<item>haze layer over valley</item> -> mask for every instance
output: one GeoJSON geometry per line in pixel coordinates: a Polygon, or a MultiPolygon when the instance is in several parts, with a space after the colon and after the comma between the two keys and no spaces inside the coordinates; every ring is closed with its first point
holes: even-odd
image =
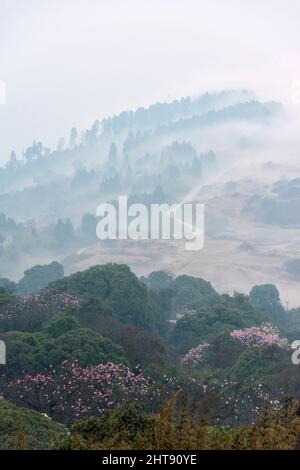
{"type": "Polygon", "coordinates": [[[185,273],[206,279],[220,292],[232,292],[232,287],[246,293],[256,284],[275,283],[280,291],[282,300],[292,306],[300,305],[299,281],[300,277],[300,165],[298,160],[299,140],[296,130],[297,124],[288,109],[278,102],[262,102],[253,92],[246,90],[227,90],[216,93],[207,93],[196,98],[185,97],[172,102],[160,103],[95,121],[92,128],[82,131],[72,127],[69,135],[60,139],[55,150],[48,148],[37,139],[19,156],[13,150],[9,160],[0,171],[0,242],[1,276],[16,280],[21,278],[24,270],[35,264],[43,264],[56,260],[63,264],[68,274],[104,262],[120,262],[128,264],[139,275],[146,275],[155,270],[167,270],[177,275],[185,273]],[[128,195],[129,202],[158,203],[200,202],[205,204],[205,244],[201,251],[187,253],[184,249],[184,241],[160,240],[99,241],[96,237],[96,207],[102,202],[116,202],[120,195],[128,195]]]}

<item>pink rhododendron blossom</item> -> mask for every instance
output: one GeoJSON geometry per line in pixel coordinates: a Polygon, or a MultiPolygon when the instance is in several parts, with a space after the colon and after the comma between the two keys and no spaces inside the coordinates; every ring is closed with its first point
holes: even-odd
{"type": "Polygon", "coordinates": [[[104,413],[108,409],[118,406],[124,401],[134,401],[141,400],[148,392],[149,383],[140,370],[133,372],[125,365],[109,363],[94,366],[82,367],[75,361],[64,361],[58,369],[52,368],[47,373],[25,374],[9,383],[6,388],[5,397],[19,405],[25,402],[30,407],[42,411],[59,420],[69,416],[70,419],[104,413]]]}
{"type": "Polygon", "coordinates": [[[289,347],[288,340],[285,338],[280,338],[279,334],[279,330],[270,323],[266,323],[258,327],[254,326],[254,327],[231,331],[231,337],[235,338],[248,347],[263,347],[276,346],[282,349],[288,349],[289,347]]]}
{"type": "Polygon", "coordinates": [[[45,289],[39,293],[19,297],[18,303],[9,305],[6,310],[0,314],[0,320],[12,320],[20,315],[25,315],[34,311],[50,312],[55,311],[63,311],[69,307],[79,307],[80,301],[78,298],[72,295],[64,293],[60,293],[53,289],[45,289]]]}
{"type": "Polygon", "coordinates": [[[181,362],[184,366],[192,368],[196,367],[203,363],[205,359],[205,353],[207,349],[210,345],[207,343],[203,343],[194,348],[193,348],[185,355],[181,358],[181,362]]]}

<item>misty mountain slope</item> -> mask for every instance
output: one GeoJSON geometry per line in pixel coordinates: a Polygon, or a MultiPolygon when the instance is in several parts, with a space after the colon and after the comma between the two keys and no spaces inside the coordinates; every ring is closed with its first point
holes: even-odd
{"type": "MultiPolygon", "coordinates": [[[[129,193],[139,185],[150,190],[162,180],[164,184],[169,184],[163,179],[167,171],[171,178],[176,170],[170,157],[167,166],[163,164],[164,148],[173,145],[175,140],[191,142],[197,158],[197,152],[204,155],[216,147],[222,152],[220,163],[223,164],[237,152],[243,153],[243,149],[237,148],[241,141],[251,140],[254,125],[260,127],[266,125],[272,117],[278,113],[278,106],[251,102],[227,107],[218,111],[214,110],[204,114],[181,120],[155,129],[148,134],[129,133],[125,141],[117,147],[116,160],[106,161],[109,152],[104,129],[102,135],[98,125],[87,131],[83,142],[79,145],[61,152],[46,153],[42,145],[36,143],[24,153],[30,155],[22,165],[19,161],[10,162],[0,175],[4,182],[1,186],[3,191],[6,180],[13,179],[13,191],[0,195],[0,210],[22,221],[33,218],[43,222],[51,220],[51,214],[57,213],[58,217],[77,217],[71,206],[78,206],[78,198],[86,205],[86,210],[92,210],[89,202],[94,198],[93,204],[114,196],[119,190],[129,193]],[[109,194],[103,190],[102,180],[112,178],[115,174],[118,178],[109,194]],[[80,181],[80,173],[86,172],[85,167],[92,168],[86,178],[85,184],[80,181]],[[219,147],[220,135],[225,135],[225,144],[219,147]],[[131,188],[127,183],[133,171],[131,188]],[[27,188],[22,192],[22,179],[27,188]],[[62,207],[65,207],[65,214],[60,212],[62,207]],[[250,125],[245,128],[245,122],[250,125]],[[205,125],[205,130],[201,129],[205,125]]],[[[182,189],[187,192],[191,189],[189,184],[191,175],[184,175],[185,183],[182,189]]],[[[203,176],[207,173],[204,162],[200,160],[203,176]]],[[[183,154],[181,156],[183,166],[187,164],[183,154]]],[[[170,191],[174,190],[171,186],[170,191]]]]}
{"type": "Polygon", "coordinates": [[[197,99],[186,98],[169,103],[159,103],[98,121],[80,137],[76,129],[72,128],[68,145],[64,147],[63,141],[54,152],[38,141],[24,151],[24,160],[20,161],[14,154],[0,173],[1,187],[0,204],[0,243],[1,275],[15,279],[22,277],[23,271],[34,264],[44,264],[56,259],[62,262],[69,273],[109,261],[127,263],[139,274],[148,274],[152,269],[169,268],[176,274],[185,273],[206,277],[220,291],[228,291],[233,284],[241,291],[246,291],[259,279],[260,283],[277,282],[284,299],[300,304],[295,277],[287,267],[298,255],[298,207],[299,193],[297,175],[300,171],[295,163],[289,167],[281,149],[285,149],[285,131],[288,119],[281,105],[275,102],[260,103],[250,91],[234,91],[206,94],[197,99]],[[205,203],[205,244],[202,252],[188,253],[184,251],[184,243],[171,241],[143,242],[100,242],[96,237],[96,207],[100,202],[116,201],[121,193],[128,195],[129,203],[177,203],[182,200],[205,203]],[[274,141],[274,134],[282,134],[282,142],[274,141]]]}
{"type": "Polygon", "coordinates": [[[280,104],[253,102],[254,96],[249,92],[235,92],[231,91],[213,95],[206,94],[194,102],[189,98],[183,99],[175,103],[179,109],[184,108],[175,120],[172,110],[175,102],[158,105],[147,109],[141,108],[135,112],[124,112],[119,116],[100,121],[96,120],[91,128],[83,132],[80,138],[75,127],[71,131],[68,145],[65,149],[65,141],[60,139],[57,149],[53,151],[49,148],[45,147],[42,142],[36,141],[24,151],[22,160],[13,151],[4,169],[0,169],[1,192],[47,181],[55,179],[56,174],[70,174],[76,165],[80,162],[85,165],[100,166],[106,159],[110,143],[115,140],[123,154],[128,154],[133,148],[149,141],[156,137],[162,138],[173,133],[185,132],[196,127],[215,125],[233,120],[239,120],[249,122],[256,120],[257,122],[267,120],[281,112],[280,104]],[[143,114],[148,115],[149,124],[145,132],[143,114]],[[154,110],[161,107],[168,109],[167,120],[164,113],[154,110]],[[189,102],[189,113],[185,112],[185,102],[189,102]],[[202,102],[211,102],[204,106],[198,104],[202,102]],[[113,125],[115,121],[122,121],[117,125],[113,125]],[[155,119],[150,118],[154,113],[155,119]],[[110,128],[108,122],[112,123],[110,128]]]}
{"type": "Polygon", "coordinates": [[[230,90],[217,93],[206,93],[197,98],[182,98],[169,103],[157,103],[152,105],[148,108],[141,107],[134,111],[123,112],[117,115],[103,119],[101,122],[104,134],[109,136],[116,135],[129,130],[134,131],[152,129],[158,126],[188,118],[198,115],[226,108],[225,107],[247,102],[255,101],[256,97],[254,93],[248,90],[230,90]]]}

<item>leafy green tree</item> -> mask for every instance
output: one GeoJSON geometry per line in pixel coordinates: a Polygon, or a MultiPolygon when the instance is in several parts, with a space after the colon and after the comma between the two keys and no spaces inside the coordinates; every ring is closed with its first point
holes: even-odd
{"type": "Polygon", "coordinates": [[[85,297],[81,302],[79,308],[74,311],[74,314],[82,328],[88,328],[97,333],[105,337],[109,337],[114,341],[118,340],[120,336],[120,332],[122,325],[119,317],[115,313],[108,302],[97,297],[85,297]]]}
{"type": "Polygon", "coordinates": [[[171,274],[165,271],[154,271],[148,276],[147,280],[147,284],[150,289],[154,290],[158,290],[170,288],[172,284],[173,280],[173,278],[171,274]]]}
{"type": "Polygon", "coordinates": [[[50,283],[56,280],[60,279],[64,277],[64,268],[59,262],[53,262],[47,265],[37,265],[29,269],[24,272],[24,276],[19,282],[17,288],[17,293],[20,295],[26,295],[37,292],[45,287],[50,283]]]}
{"type": "Polygon", "coordinates": [[[217,294],[210,283],[200,278],[185,275],[181,275],[176,278],[172,284],[173,300],[173,308],[176,313],[186,308],[191,309],[195,308],[207,303],[209,300],[218,298],[217,294]]]}
{"type": "Polygon", "coordinates": [[[43,331],[48,334],[53,338],[58,338],[58,337],[67,333],[73,330],[80,328],[79,322],[75,318],[73,315],[67,312],[66,314],[60,315],[56,318],[52,319],[48,324],[44,326],[43,331]]]}
{"type": "Polygon", "coordinates": [[[7,354],[6,377],[15,377],[24,371],[32,373],[41,371],[51,366],[57,366],[65,360],[78,360],[81,365],[94,365],[109,362],[128,364],[123,349],[109,339],[98,335],[90,330],[80,328],[76,320],[64,316],[53,322],[41,332],[37,333],[25,333],[13,331],[4,334],[2,338],[6,341],[7,354]]]}
{"type": "Polygon", "coordinates": [[[73,449],[75,444],[81,443],[81,448],[97,448],[100,442],[104,440],[112,439],[117,436],[122,436],[131,441],[135,439],[139,433],[144,432],[150,424],[151,418],[145,412],[142,406],[136,403],[126,403],[120,407],[105,413],[103,417],[92,417],[77,421],[71,425],[69,438],[63,443],[63,447],[73,449]]]}
{"type": "Polygon", "coordinates": [[[267,376],[273,375],[283,369],[288,364],[290,359],[287,358],[287,354],[275,347],[266,349],[264,348],[253,347],[243,351],[231,371],[232,376],[233,376],[246,380],[250,377],[255,380],[265,381],[267,376]]]}
{"type": "Polygon", "coordinates": [[[131,272],[128,266],[115,264],[105,264],[107,265],[95,266],[83,272],[79,272],[54,283],[50,286],[61,292],[65,292],[82,297],[93,297],[104,300],[109,307],[114,311],[122,322],[135,324],[143,328],[149,328],[153,329],[158,328],[160,321],[159,314],[159,310],[149,293],[146,286],[131,272]]]}
{"type": "Polygon", "coordinates": [[[1,310],[11,304],[15,304],[17,301],[17,297],[15,296],[4,288],[2,287],[0,287],[0,313],[1,311],[1,310]]]}
{"type": "Polygon", "coordinates": [[[280,298],[278,289],[274,285],[270,284],[266,284],[253,287],[250,293],[249,298],[251,305],[256,309],[267,316],[269,318],[278,322],[281,322],[285,320],[285,311],[283,307],[280,302],[280,298]]]}
{"type": "Polygon", "coordinates": [[[180,355],[187,353],[192,348],[198,345],[204,341],[211,343],[214,339],[220,335],[225,335],[229,338],[230,332],[236,329],[255,325],[261,322],[261,316],[250,304],[247,298],[241,295],[236,295],[235,297],[223,296],[217,297],[217,302],[210,305],[205,305],[194,312],[185,314],[182,318],[177,321],[173,330],[170,335],[170,343],[180,355]]]}
{"type": "Polygon", "coordinates": [[[0,450],[24,450],[28,449],[35,450],[45,450],[54,448],[60,440],[67,437],[67,430],[64,426],[37,412],[26,408],[20,408],[4,400],[0,400],[0,450]]]}

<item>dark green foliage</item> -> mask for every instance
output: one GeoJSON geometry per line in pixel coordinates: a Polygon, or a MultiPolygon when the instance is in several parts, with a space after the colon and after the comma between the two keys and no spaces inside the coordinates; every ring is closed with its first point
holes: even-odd
{"type": "Polygon", "coordinates": [[[210,283],[200,278],[185,275],[181,275],[176,278],[172,284],[173,300],[173,308],[178,311],[184,310],[186,308],[196,308],[208,302],[212,299],[216,299],[218,296],[216,292],[213,288],[210,283]]]}
{"type": "Polygon", "coordinates": [[[158,290],[170,288],[172,284],[173,280],[173,279],[172,275],[165,271],[154,271],[148,276],[147,280],[147,284],[150,289],[154,290],[158,290]]]}
{"type": "Polygon", "coordinates": [[[300,337],[300,308],[295,308],[297,309],[292,309],[286,312],[285,316],[284,331],[285,331],[287,336],[291,341],[294,340],[298,340],[300,337]]]}
{"type": "Polygon", "coordinates": [[[35,293],[44,288],[50,283],[64,277],[64,270],[62,265],[57,262],[52,262],[51,264],[42,266],[40,265],[35,266],[29,269],[24,272],[24,277],[20,281],[17,288],[17,293],[20,295],[27,295],[33,293],[35,293]]]}
{"type": "Polygon", "coordinates": [[[159,311],[159,331],[161,335],[165,336],[168,332],[170,326],[168,320],[173,317],[172,302],[172,289],[162,289],[158,291],[151,291],[150,294],[154,301],[159,311]]]}
{"type": "MultiPolygon", "coordinates": [[[[168,401],[163,403],[157,413],[146,417],[141,410],[116,411],[106,414],[102,419],[92,418],[74,423],[70,429],[70,433],[67,439],[63,440],[60,447],[64,449],[75,450],[83,449],[95,450],[99,449],[112,450],[137,450],[141,449],[154,450],[259,450],[299,449],[300,420],[298,414],[298,403],[289,399],[284,401],[280,410],[275,412],[267,403],[262,413],[250,425],[239,427],[217,425],[215,426],[210,425],[207,412],[203,415],[201,419],[197,419],[197,409],[189,404],[185,397],[175,392],[168,401]]],[[[200,402],[197,406],[206,408],[204,403],[200,402]]]]}
{"type": "Polygon", "coordinates": [[[82,297],[87,297],[92,296],[106,301],[107,305],[109,305],[119,317],[122,322],[135,324],[141,327],[154,329],[158,327],[160,321],[158,308],[151,298],[146,287],[130,270],[128,266],[115,264],[107,264],[100,266],[95,266],[83,272],[79,272],[52,284],[51,287],[61,292],[65,292],[82,297]]]}
{"type": "Polygon", "coordinates": [[[102,336],[109,338],[114,342],[118,344],[120,339],[122,336],[122,329],[124,325],[120,320],[119,316],[115,313],[107,302],[95,297],[86,297],[81,303],[79,309],[74,310],[74,315],[81,327],[90,329],[94,332],[102,336]]]}
{"type": "Polygon", "coordinates": [[[184,275],[179,276],[174,279],[171,274],[165,271],[154,271],[147,278],[143,277],[141,279],[153,292],[152,296],[165,312],[164,318],[167,319],[176,314],[199,308],[212,303],[216,302],[219,296],[210,283],[200,278],[184,275]]]}
{"type": "Polygon", "coordinates": [[[6,372],[8,377],[14,377],[23,372],[37,372],[48,368],[50,364],[54,366],[58,365],[63,361],[69,359],[77,359],[81,365],[94,365],[107,362],[122,363],[127,363],[123,349],[119,346],[113,343],[110,339],[102,337],[87,329],[82,329],[74,319],[64,316],[53,322],[42,332],[38,333],[23,333],[14,331],[7,333],[3,336],[7,346],[7,359],[6,372]]]}
{"type": "Polygon", "coordinates": [[[254,286],[251,291],[249,296],[249,300],[252,306],[260,312],[265,315],[272,320],[275,320],[281,322],[285,320],[285,312],[280,302],[279,292],[275,285],[270,284],[254,286]]]}
{"type": "Polygon", "coordinates": [[[235,364],[244,348],[243,346],[229,335],[230,334],[225,332],[221,333],[213,339],[208,350],[208,361],[209,367],[214,369],[225,368],[230,368],[235,364]]]}
{"type": "Polygon", "coordinates": [[[193,347],[198,346],[202,341],[210,342],[220,335],[229,335],[232,330],[251,326],[257,324],[261,321],[261,317],[248,302],[247,298],[241,295],[237,295],[232,298],[228,296],[219,297],[218,303],[198,309],[195,313],[189,314],[178,320],[170,336],[170,342],[176,349],[179,354],[183,354],[193,347]]]}
{"type": "MultiPolygon", "coordinates": [[[[17,379],[25,372],[32,374],[47,371],[51,365],[55,370],[65,360],[78,360],[81,367],[109,362],[126,364],[133,368],[134,374],[138,374],[141,366],[145,377],[149,377],[149,388],[143,398],[145,411],[137,404],[128,403],[120,408],[72,424],[70,437],[63,441],[62,448],[70,449],[135,448],[163,449],[228,448],[280,446],[273,435],[261,443],[257,441],[256,428],[236,428],[257,419],[258,387],[275,399],[287,394],[300,399],[298,367],[291,365],[290,352],[275,347],[250,347],[230,336],[232,330],[248,328],[271,320],[275,327],[281,324],[281,317],[286,318],[281,330],[287,331],[298,311],[286,313],[280,304],[278,292],[274,286],[256,286],[251,292],[250,298],[242,294],[218,295],[209,282],[189,276],[179,276],[175,280],[166,272],[155,272],[141,282],[126,265],[108,264],[91,268],[51,283],[54,292],[71,294],[78,299],[62,313],[50,296],[45,314],[34,303],[20,313],[21,323],[12,320],[8,331],[0,336],[7,345],[7,362],[1,382],[3,393],[11,380],[17,379]],[[201,343],[209,343],[204,361],[195,366],[181,361],[183,355],[201,343]],[[185,403],[172,400],[158,412],[160,401],[178,390],[184,391],[186,399],[185,403]],[[13,331],[13,325],[28,332],[13,331]],[[200,419],[208,421],[201,424],[200,419]]],[[[0,287],[0,311],[3,327],[8,306],[19,299],[0,287]]],[[[14,443],[17,447],[28,446],[27,433],[19,426],[14,443]]],[[[70,407],[68,419],[74,418],[70,407]]],[[[257,429],[263,429],[263,425],[257,425],[257,429]]],[[[293,442],[290,434],[287,442],[293,442]]],[[[276,418],[272,425],[277,426],[276,418]]]]}
{"type": "Polygon", "coordinates": [[[61,315],[57,318],[55,318],[46,325],[43,330],[45,332],[54,338],[57,338],[62,335],[76,329],[80,328],[79,322],[75,319],[73,315],[67,313],[63,315],[61,315]]]}
{"type": "Polygon", "coordinates": [[[144,411],[141,405],[135,403],[131,404],[128,403],[114,410],[108,412],[102,417],[92,417],[75,422],[70,429],[70,440],[63,445],[67,448],[70,448],[74,442],[74,437],[76,443],[76,437],[80,437],[81,445],[86,448],[100,441],[113,438],[117,436],[123,436],[127,439],[134,440],[139,432],[144,432],[150,426],[151,419],[144,411]]]}
{"type": "Polygon", "coordinates": [[[44,450],[54,448],[61,439],[66,436],[67,431],[64,426],[37,412],[26,408],[19,408],[12,404],[4,400],[0,400],[0,450],[12,450],[10,449],[20,450],[32,449],[33,450],[40,449],[44,450]]]}
{"type": "Polygon", "coordinates": [[[92,296],[84,298],[76,312],[74,312],[81,326],[89,328],[105,336],[107,332],[107,326],[111,324],[115,327],[120,325],[120,321],[108,303],[100,298],[92,296]]]}
{"type": "Polygon", "coordinates": [[[113,311],[106,301],[92,297],[83,300],[78,310],[74,310],[74,314],[82,327],[88,328],[101,335],[109,338],[114,342],[122,346],[131,365],[135,366],[138,364],[161,364],[164,362],[165,348],[161,339],[156,335],[147,329],[142,329],[135,325],[122,323],[117,315],[113,311]]]}
{"type": "Polygon", "coordinates": [[[265,381],[267,376],[273,376],[289,365],[290,358],[287,353],[274,346],[274,347],[268,349],[256,347],[250,348],[243,351],[231,371],[232,376],[236,377],[247,382],[251,376],[251,379],[265,381]]]}
{"type": "Polygon", "coordinates": [[[8,291],[2,287],[0,287],[0,312],[1,314],[1,309],[3,309],[9,305],[17,302],[17,297],[12,294],[8,291]]]}
{"type": "Polygon", "coordinates": [[[141,329],[133,325],[124,325],[119,331],[117,342],[123,347],[132,366],[135,366],[140,363],[143,367],[150,364],[158,364],[161,366],[165,363],[166,357],[166,350],[164,344],[161,339],[150,331],[141,329]]]}

